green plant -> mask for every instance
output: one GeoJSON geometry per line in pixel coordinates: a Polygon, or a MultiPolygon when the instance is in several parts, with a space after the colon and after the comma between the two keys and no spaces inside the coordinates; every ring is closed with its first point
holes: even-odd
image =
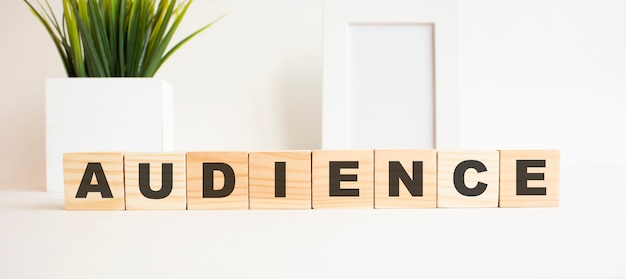
{"type": "Polygon", "coordinates": [[[169,50],[167,48],[173,36],[184,16],[192,0],[74,0],[63,0],[63,16],[60,22],[47,1],[45,7],[38,1],[40,12],[27,0],[23,0],[43,25],[51,37],[63,61],[68,77],[152,77],[166,60],[185,43],[209,27],[221,17],[194,32],[180,41],[169,50]]]}

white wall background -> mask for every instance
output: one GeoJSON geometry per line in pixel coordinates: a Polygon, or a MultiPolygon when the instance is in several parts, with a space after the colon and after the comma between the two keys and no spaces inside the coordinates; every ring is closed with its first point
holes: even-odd
{"type": "MultiPolygon", "coordinates": [[[[244,150],[313,149],[321,146],[322,27],[322,1],[291,1],[285,0],[257,1],[233,0],[194,1],[178,33],[180,38],[223,14],[229,15],[185,46],[167,62],[156,76],[168,80],[175,90],[175,109],[176,149],[184,151],[195,150],[244,150]]],[[[0,171],[0,188],[43,190],[45,169],[44,156],[45,133],[44,110],[44,84],[47,77],[65,77],[62,64],[48,35],[22,1],[1,1],[0,8],[6,14],[0,20],[0,33],[2,37],[0,79],[0,122],[3,162],[0,171]]]]}
{"type": "MultiPolygon", "coordinates": [[[[276,276],[329,277],[340,269],[349,277],[422,274],[431,277],[461,277],[476,264],[485,264],[471,273],[486,278],[625,278],[626,269],[623,265],[626,229],[626,181],[620,176],[624,169],[626,104],[626,1],[616,0],[583,1],[549,0],[460,0],[459,4],[461,101],[461,143],[463,148],[554,148],[562,150],[562,207],[550,210],[467,210],[306,212],[208,213],[216,226],[204,225],[198,227],[222,236],[240,237],[240,242],[204,242],[205,251],[185,246],[187,251],[200,257],[190,262],[201,266],[201,254],[219,265],[213,267],[217,274],[254,278],[251,268],[270,276],[273,258],[291,263],[276,276]],[[453,237],[460,232],[478,241],[469,245],[453,237]],[[512,231],[525,240],[515,242],[506,234],[512,231]],[[237,259],[249,262],[246,269],[237,269],[237,259]],[[290,235],[278,234],[274,228],[289,228],[290,235]],[[308,234],[308,239],[296,239],[294,234],[308,234]],[[362,268],[344,269],[342,263],[362,268]],[[400,260],[384,256],[403,254],[400,260]],[[238,245],[248,245],[248,249],[237,249],[238,245]],[[346,234],[354,238],[341,241],[346,234]],[[417,242],[404,241],[415,236],[417,242]]],[[[314,149],[320,147],[323,1],[253,0],[219,1],[195,1],[180,33],[186,33],[227,11],[230,15],[184,48],[158,73],[175,87],[177,150],[207,150],[314,149]]],[[[0,23],[0,155],[0,190],[44,191],[44,79],[64,76],[62,66],[45,32],[20,1],[2,1],[0,23]]],[[[88,223],[88,215],[68,215],[62,212],[37,214],[40,224],[6,220],[7,227],[21,228],[4,232],[2,247],[11,247],[0,254],[9,275],[38,271],[28,268],[28,258],[7,253],[46,242],[35,237],[23,238],[24,233],[53,228],[56,233],[65,235],[64,222],[49,222],[49,218],[65,218],[88,223]]],[[[128,212],[128,219],[102,216],[103,224],[90,224],[98,229],[111,223],[141,231],[133,219],[160,228],[158,218],[172,213],[159,212],[143,220],[128,212]]],[[[190,263],[178,262],[157,275],[176,275],[176,267],[189,267],[190,263]]],[[[179,219],[166,226],[195,227],[189,219],[179,219]]],[[[138,256],[151,256],[149,248],[133,246],[138,256]]],[[[117,278],[123,275],[110,270],[103,273],[117,278]]],[[[186,242],[202,237],[193,231],[186,242]]],[[[86,252],[87,256],[103,259],[97,252],[86,252]]],[[[55,252],[44,249],[43,254],[54,258],[55,252]]],[[[1,208],[19,207],[19,203],[8,203],[1,208]]],[[[22,219],[34,218],[24,212],[22,219]]],[[[80,247],[68,245],[80,253],[80,247]]],[[[53,245],[54,250],[68,248],[53,245]]]]}

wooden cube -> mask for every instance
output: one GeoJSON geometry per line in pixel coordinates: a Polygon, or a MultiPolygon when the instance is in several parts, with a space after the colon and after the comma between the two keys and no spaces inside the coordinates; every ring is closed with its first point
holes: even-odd
{"type": "Polygon", "coordinates": [[[375,208],[435,208],[437,205],[437,163],[436,150],[374,150],[375,174],[375,208]]]}
{"type": "Polygon", "coordinates": [[[312,152],[312,206],[314,209],[331,208],[373,208],[374,204],[373,177],[373,150],[353,150],[331,151],[321,150],[312,152]]]}
{"type": "Polygon", "coordinates": [[[249,181],[250,209],[311,209],[311,151],[286,151],[284,152],[254,152],[249,154],[249,181]]]}
{"type": "Polygon", "coordinates": [[[212,209],[233,210],[242,209],[246,210],[249,208],[248,195],[248,152],[189,152],[187,155],[187,195],[188,209],[212,209]]]}
{"type": "Polygon", "coordinates": [[[500,150],[500,199],[499,203],[500,207],[559,207],[559,202],[560,188],[559,184],[560,180],[560,151],[556,150],[500,150]]]}
{"type": "Polygon", "coordinates": [[[186,209],[186,186],[185,163],[185,153],[128,153],[124,155],[125,171],[126,206],[127,210],[146,209],[186,209]]]}
{"type": "Polygon", "coordinates": [[[124,170],[123,153],[65,153],[63,157],[64,178],[65,210],[125,210],[124,178],[124,170]]]}
{"type": "Polygon", "coordinates": [[[498,151],[438,151],[438,207],[497,207],[499,196],[499,155],[498,151]]]}

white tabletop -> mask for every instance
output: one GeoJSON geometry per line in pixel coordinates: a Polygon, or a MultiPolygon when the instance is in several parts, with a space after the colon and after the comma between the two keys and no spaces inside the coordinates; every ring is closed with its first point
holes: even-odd
{"type": "Polygon", "coordinates": [[[587,167],[565,164],[562,169],[560,208],[361,210],[239,211],[141,211],[85,212],[63,210],[63,196],[59,193],[2,191],[0,195],[0,278],[232,278],[512,278],[617,278],[626,276],[623,253],[626,249],[626,202],[626,191],[620,165],[591,165],[587,167]]]}

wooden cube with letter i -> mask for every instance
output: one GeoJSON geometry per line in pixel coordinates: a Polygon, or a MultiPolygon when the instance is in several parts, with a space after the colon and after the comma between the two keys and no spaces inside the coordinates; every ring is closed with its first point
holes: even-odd
{"type": "Polygon", "coordinates": [[[311,151],[281,151],[279,152],[253,152],[249,154],[249,165],[250,209],[311,209],[311,151]]]}

